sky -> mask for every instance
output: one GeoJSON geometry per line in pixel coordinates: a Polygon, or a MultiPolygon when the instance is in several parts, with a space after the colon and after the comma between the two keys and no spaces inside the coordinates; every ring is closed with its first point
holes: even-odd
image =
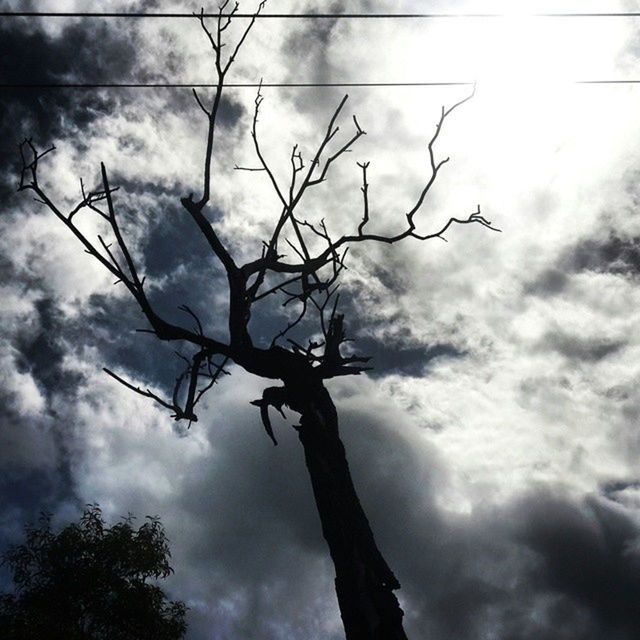
{"type": "MultiPolygon", "coordinates": [[[[640,402],[637,391],[640,374],[640,189],[640,89],[633,85],[575,85],[572,80],[640,78],[640,20],[619,18],[545,19],[528,16],[534,11],[640,11],[637,2],[339,1],[271,0],[264,11],[409,12],[506,12],[502,19],[258,21],[234,65],[232,81],[324,82],[476,81],[476,95],[448,119],[435,152],[449,159],[419,215],[419,230],[432,231],[452,216],[467,217],[477,206],[503,233],[472,225],[450,228],[446,240],[353,248],[343,277],[341,302],[354,350],[373,356],[371,373],[329,381],[354,480],[382,552],[402,584],[399,595],[409,637],[439,640],[631,640],[640,637],[640,402]]],[[[165,588],[188,605],[189,640],[309,640],[342,638],[332,573],[292,416],[273,421],[280,445],[273,448],[251,403],[268,383],[235,368],[210,392],[190,429],[102,373],[104,365],[138,384],[167,394],[181,366],[171,348],[135,331],[145,321],[127,296],[45,208],[19,192],[17,143],[25,136],[56,149],[40,166],[40,179],[56,202],[69,209],[79,198],[79,178],[97,185],[101,161],[107,165],[130,243],[162,311],[175,321],[189,322],[176,308],[185,303],[199,311],[211,335],[224,337],[226,300],[223,275],[179,203],[200,186],[206,122],[188,90],[0,91],[0,286],[2,291],[0,459],[0,548],[19,541],[24,523],[49,510],[61,524],[78,517],[86,503],[99,502],[111,523],[128,513],[161,516],[171,543],[174,573],[165,588]]],[[[211,82],[213,70],[208,43],[196,21],[66,19],[0,19],[0,75],[4,82],[211,82]]],[[[353,113],[367,133],[305,205],[304,216],[342,234],[357,227],[362,214],[360,162],[369,161],[371,225],[380,230],[398,229],[429,174],[426,146],[442,109],[468,95],[468,86],[414,88],[350,88],[339,135],[350,135],[353,113]]],[[[226,91],[214,159],[211,220],[237,256],[254,257],[279,211],[273,191],[261,173],[234,171],[233,167],[256,165],[249,133],[256,90],[237,88],[226,91]]],[[[285,177],[294,143],[309,156],[343,94],[343,89],[265,89],[258,134],[278,177],[285,177]]],[[[90,2],[41,0],[0,2],[1,10],[86,11],[90,2]]],[[[265,306],[251,325],[258,342],[268,340],[287,321],[281,306],[265,306]]],[[[198,11],[199,4],[116,1],[99,3],[99,10],[198,11]]],[[[87,235],[99,231],[89,216],[83,223],[87,235]]]]}

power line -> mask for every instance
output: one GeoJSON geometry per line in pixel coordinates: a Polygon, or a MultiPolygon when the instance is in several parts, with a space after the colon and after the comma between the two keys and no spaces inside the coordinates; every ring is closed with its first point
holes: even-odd
{"type": "MultiPolygon", "coordinates": [[[[431,87],[470,86],[483,83],[475,83],[471,81],[436,81],[432,82],[361,82],[295,83],[225,83],[224,88],[365,88],[388,87],[431,87]]],[[[5,83],[0,85],[0,89],[134,89],[156,88],[167,89],[217,88],[217,84],[212,83],[5,83]]],[[[635,85],[640,84],[640,79],[585,79],[581,80],[568,81],[567,84],[584,85],[635,85]]]]}
{"type": "MultiPolygon", "coordinates": [[[[498,13],[365,13],[273,13],[271,14],[260,14],[254,17],[258,19],[491,19],[512,17],[511,14],[498,13]]],[[[66,18],[75,17],[102,18],[152,18],[191,19],[201,14],[187,13],[107,12],[0,12],[0,17],[12,18],[18,17],[66,18]]],[[[561,13],[555,12],[541,13],[527,13],[525,17],[538,18],[636,18],[640,17],[640,12],[574,13],[561,13]]],[[[255,14],[247,13],[237,13],[232,17],[239,18],[253,18],[255,14]]],[[[218,13],[204,13],[202,17],[211,18],[218,17],[218,13]]]]}
{"type": "MultiPolygon", "coordinates": [[[[225,83],[224,88],[256,88],[260,87],[267,88],[320,88],[343,87],[404,87],[437,86],[470,86],[475,83],[468,81],[454,81],[444,82],[381,82],[359,83],[352,82],[330,83],[225,83]]],[[[0,84],[0,89],[21,89],[34,88],[41,89],[68,88],[72,89],[117,88],[216,88],[218,84],[212,83],[52,83],[32,84],[28,83],[0,84]]]]}

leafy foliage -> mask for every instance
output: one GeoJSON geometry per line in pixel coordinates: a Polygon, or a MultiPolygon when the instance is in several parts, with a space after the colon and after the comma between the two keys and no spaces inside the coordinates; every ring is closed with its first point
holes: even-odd
{"type": "Polygon", "coordinates": [[[12,548],[3,555],[3,562],[12,572],[16,593],[0,594],[0,637],[9,640],[175,640],[185,637],[185,603],[169,601],[155,581],[166,578],[173,572],[169,564],[170,553],[163,526],[158,518],[147,517],[146,522],[136,529],[130,516],[108,528],[98,505],[88,505],[78,523],[72,523],[56,534],[51,527],[50,516],[42,515],[37,526],[27,525],[24,544],[12,548]]]}

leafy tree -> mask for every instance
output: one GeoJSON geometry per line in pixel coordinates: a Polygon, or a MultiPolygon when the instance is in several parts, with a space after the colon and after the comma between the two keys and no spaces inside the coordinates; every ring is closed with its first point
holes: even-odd
{"type": "Polygon", "coordinates": [[[324,186],[337,162],[367,133],[353,115],[354,132],[344,137],[338,124],[348,96],[338,104],[316,149],[305,158],[296,144],[291,152],[288,184],[280,183],[267,160],[259,141],[258,118],[263,96],[257,93],[251,133],[258,167],[244,168],[269,181],[279,203],[273,226],[257,248],[253,259],[243,264],[238,263],[227,240],[206,216],[212,195],[212,160],[215,147],[215,135],[226,76],[266,0],[259,7],[235,45],[223,40],[238,9],[237,3],[230,10],[225,0],[211,30],[203,12],[197,17],[211,46],[217,77],[216,88],[209,104],[194,91],[194,97],[207,122],[201,194],[190,194],[180,200],[226,276],[228,301],[228,340],[224,341],[205,334],[205,324],[186,304],[179,307],[194,326],[169,321],[153,302],[122,228],[116,204],[116,187],[111,187],[105,165],[101,165],[100,186],[88,192],[82,185],[82,196],[78,204],[65,213],[38,182],[38,164],[54,147],[39,152],[30,139],[21,144],[22,168],[19,190],[30,191],[63,223],[89,253],[125,287],[149,323],[148,331],[162,341],[181,342],[193,349],[169,399],[147,388],[143,390],[112,371],[104,370],[131,390],[155,401],[171,411],[175,420],[197,421],[196,406],[224,371],[229,361],[262,378],[281,381],[283,385],[266,388],[262,397],[252,403],[258,406],[266,433],[277,444],[269,415],[271,407],[281,412],[285,406],[300,414],[299,424],[295,425],[303,449],[323,532],[336,570],[335,588],[347,638],[351,640],[371,639],[400,640],[407,638],[402,625],[403,612],[393,592],[401,585],[381,554],[354,487],[338,427],[337,411],[323,382],[329,378],[362,373],[369,358],[347,351],[344,315],[338,312],[338,283],[349,247],[369,243],[393,245],[407,240],[443,239],[450,226],[474,224],[496,230],[478,209],[466,217],[449,219],[440,229],[419,232],[419,214],[441,169],[449,159],[436,158],[435,146],[446,119],[471,96],[442,111],[431,139],[427,142],[428,171],[408,211],[399,212],[397,229],[391,233],[376,231],[369,204],[368,162],[358,163],[362,177],[362,217],[347,236],[333,237],[324,221],[308,223],[299,212],[306,193],[324,186]],[[271,303],[278,310],[277,299],[288,310],[296,308],[268,344],[261,344],[249,325],[255,307],[271,303]],[[97,242],[87,237],[75,221],[82,215],[96,215],[111,236],[110,243],[100,234],[97,242]]]}
{"type": "Polygon", "coordinates": [[[98,505],[90,505],[85,510],[79,522],[70,524],[57,533],[52,530],[49,516],[43,514],[37,526],[28,525],[25,529],[25,543],[8,550],[2,557],[14,577],[15,592],[0,595],[0,637],[4,640],[177,640],[183,637],[186,630],[184,602],[168,600],[156,581],[167,577],[173,571],[169,565],[170,551],[160,519],[149,517],[137,530],[133,524],[133,517],[129,517],[110,527],[106,526],[98,505]]]}

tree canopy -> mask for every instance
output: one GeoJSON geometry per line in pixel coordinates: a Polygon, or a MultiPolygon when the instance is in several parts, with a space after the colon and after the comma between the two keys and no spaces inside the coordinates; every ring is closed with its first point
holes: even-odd
{"type": "Polygon", "coordinates": [[[88,505],[78,523],[69,524],[57,533],[52,529],[50,515],[42,515],[37,525],[26,525],[24,543],[13,547],[3,554],[3,562],[13,574],[14,592],[0,595],[0,636],[6,640],[176,640],[184,637],[186,605],[181,601],[169,601],[156,582],[169,576],[172,570],[169,564],[170,552],[164,529],[158,517],[147,517],[144,523],[136,529],[132,515],[111,526],[106,525],[99,505],[88,505]]]}

